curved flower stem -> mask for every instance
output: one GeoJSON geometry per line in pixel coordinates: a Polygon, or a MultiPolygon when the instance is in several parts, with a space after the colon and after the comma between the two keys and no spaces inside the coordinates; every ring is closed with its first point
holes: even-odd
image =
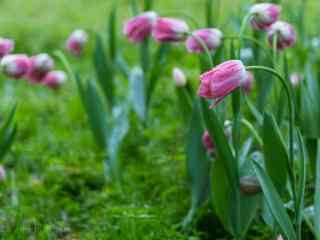
{"type": "MultiPolygon", "coordinates": [[[[292,93],[290,87],[286,81],[278,72],[273,69],[267,67],[261,66],[249,66],[245,68],[248,70],[259,70],[267,72],[272,74],[278,78],[281,82],[286,92],[288,100],[289,114],[289,161],[288,165],[290,181],[293,195],[293,200],[295,204],[295,208],[297,208],[297,199],[295,187],[294,163],[293,154],[294,154],[293,149],[293,128],[295,115],[294,110],[294,105],[292,93]]],[[[298,210],[299,209],[296,209],[296,214],[298,210]]]]}
{"type": "Polygon", "coordinates": [[[277,64],[277,35],[275,35],[272,39],[272,44],[273,54],[272,58],[273,56],[273,66],[276,70],[277,64]]]}
{"type": "Polygon", "coordinates": [[[54,51],[53,55],[55,55],[61,62],[65,68],[70,78],[75,82],[76,80],[75,74],[74,73],[69,62],[63,52],[59,50],[55,50],[57,51],[54,51]]]}
{"type": "Polygon", "coordinates": [[[241,121],[242,124],[248,128],[248,129],[253,135],[257,141],[260,146],[262,147],[263,145],[263,141],[254,127],[249,121],[244,118],[242,118],[241,121]]]}
{"type": "Polygon", "coordinates": [[[199,37],[194,34],[190,33],[188,33],[188,35],[194,37],[196,40],[201,46],[204,50],[207,56],[208,56],[210,66],[212,69],[214,65],[212,60],[212,56],[209,49],[208,48],[204,41],[199,37]]]}

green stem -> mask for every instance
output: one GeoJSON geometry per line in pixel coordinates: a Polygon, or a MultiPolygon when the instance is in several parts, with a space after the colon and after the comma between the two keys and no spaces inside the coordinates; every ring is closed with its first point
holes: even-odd
{"type": "Polygon", "coordinates": [[[187,34],[195,38],[196,40],[201,46],[205,52],[208,57],[209,63],[211,68],[213,68],[214,64],[213,63],[212,57],[210,51],[205,43],[201,38],[194,34],[190,33],[187,34]]]}
{"type": "Polygon", "coordinates": [[[242,41],[245,29],[248,22],[251,17],[251,15],[249,12],[244,18],[241,24],[239,35],[240,40],[239,41],[239,58],[240,56],[240,52],[242,45],[242,41]]]}
{"type": "Polygon", "coordinates": [[[262,147],[263,145],[263,141],[256,130],[255,129],[253,125],[247,120],[244,117],[242,120],[241,118],[241,123],[249,129],[249,130],[253,135],[257,141],[260,146],[262,147]]]}
{"type": "Polygon", "coordinates": [[[54,52],[54,55],[61,61],[65,68],[70,78],[75,82],[76,80],[76,78],[69,62],[65,56],[62,51],[58,50],[54,52]]]}

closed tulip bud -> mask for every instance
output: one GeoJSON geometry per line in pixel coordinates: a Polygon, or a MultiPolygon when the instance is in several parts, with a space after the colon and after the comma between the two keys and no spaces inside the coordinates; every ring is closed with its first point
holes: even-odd
{"type": "Polygon", "coordinates": [[[276,36],[276,46],[279,51],[280,51],[288,47],[291,47],[296,41],[296,34],[293,28],[289,23],[282,21],[278,21],[271,25],[271,26],[268,32],[268,38],[270,46],[273,46],[273,40],[276,36]]]}
{"type": "Polygon", "coordinates": [[[5,169],[1,164],[0,167],[0,182],[4,182],[6,178],[6,173],[5,169]]]}
{"type": "Polygon", "coordinates": [[[207,72],[206,72],[200,76],[201,83],[198,91],[198,95],[205,98],[212,99],[215,101],[211,108],[214,107],[228,95],[237,88],[240,87],[247,77],[247,73],[245,67],[241,61],[237,60],[229,60],[219,65],[207,72]]]}
{"type": "Polygon", "coordinates": [[[240,178],[240,189],[242,193],[242,194],[250,196],[253,195],[260,193],[262,190],[260,185],[256,177],[252,176],[245,176],[240,178]]]}
{"type": "Polygon", "coordinates": [[[271,25],[272,24],[278,20],[279,15],[281,11],[281,7],[279,5],[268,3],[260,3],[252,6],[250,10],[251,17],[252,17],[250,22],[252,27],[259,30],[267,30],[271,25]]]}
{"type": "Polygon", "coordinates": [[[247,75],[246,79],[242,82],[241,87],[247,94],[250,93],[253,87],[254,77],[252,73],[248,71],[247,70],[247,75]]]}
{"type": "Polygon", "coordinates": [[[0,38],[0,58],[5,57],[3,56],[7,55],[13,51],[14,47],[14,41],[10,39],[2,38],[0,38]]]}
{"type": "Polygon", "coordinates": [[[183,87],[185,86],[187,82],[186,77],[183,71],[179,68],[174,68],[172,72],[173,76],[173,78],[175,81],[176,87],[183,87]]]}
{"type": "Polygon", "coordinates": [[[153,29],[152,33],[154,38],[159,42],[178,42],[183,41],[186,39],[189,28],[188,26],[184,21],[176,19],[170,18],[158,18],[153,29]]]}
{"type": "Polygon", "coordinates": [[[213,142],[208,132],[209,131],[205,131],[202,136],[202,140],[203,144],[206,149],[208,153],[208,154],[212,154],[214,151],[215,147],[213,142]]]}
{"type": "Polygon", "coordinates": [[[88,35],[85,31],[81,29],[78,29],[71,33],[71,34],[67,40],[66,47],[69,52],[74,55],[77,56],[81,55],[81,54],[83,51],[84,45],[87,43],[88,39],[88,35]]]}
{"type": "Polygon", "coordinates": [[[27,74],[27,78],[28,78],[30,83],[39,82],[41,82],[45,76],[49,71],[53,69],[54,65],[54,61],[53,60],[49,55],[45,53],[42,53],[31,57],[30,62],[30,66],[29,70],[27,74]]]}
{"type": "Polygon", "coordinates": [[[189,52],[194,53],[202,53],[206,51],[202,45],[203,44],[210,50],[214,50],[218,48],[221,45],[222,41],[223,34],[222,33],[219,29],[213,28],[209,28],[207,29],[201,29],[197,30],[192,33],[192,36],[188,37],[187,41],[186,42],[186,46],[189,52]]]}
{"type": "Polygon", "coordinates": [[[290,81],[293,87],[297,87],[298,86],[301,79],[300,80],[300,75],[297,73],[292,73],[290,76],[290,81]]]}
{"type": "Polygon", "coordinates": [[[57,89],[65,82],[67,78],[65,72],[61,71],[52,71],[48,73],[47,74],[44,78],[42,82],[44,85],[48,87],[53,89],[57,89]]]}
{"type": "Polygon", "coordinates": [[[140,15],[134,17],[125,23],[123,30],[124,33],[128,38],[131,42],[133,42],[137,43],[142,41],[151,34],[152,30],[157,18],[157,14],[152,11],[148,11],[150,12],[145,12],[140,15]]]}
{"type": "Polygon", "coordinates": [[[3,57],[0,63],[1,69],[4,74],[9,77],[13,78],[18,79],[24,76],[29,70],[30,64],[30,60],[26,55],[22,54],[13,54],[11,55],[7,55],[3,57]]]}

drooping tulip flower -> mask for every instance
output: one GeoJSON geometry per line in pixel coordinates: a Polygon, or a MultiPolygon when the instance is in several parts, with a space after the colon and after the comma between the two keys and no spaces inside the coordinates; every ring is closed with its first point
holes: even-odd
{"type": "Polygon", "coordinates": [[[260,185],[256,177],[252,176],[245,176],[240,178],[240,190],[242,194],[250,196],[260,193],[262,190],[260,185]]]}
{"type": "Polygon", "coordinates": [[[158,18],[156,21],[152,34],[156,41],[161,42],[178,42],[183,41],[186,39],[189,28],[185,21],[171,18],[158,18]]]}
{"type": "Polygon", "coordinates": [[[13,51],[14,47],[14,41],[10,39],[2,38],[0,38],[0,58],[4,57],[4,56],[9,54],[13,51]]]}
{"type": "Polygon", "coordinates": [[[203,46],[202,45],[203,44],[210,50],[214,50],[220,46],[222,41],[223,34],[222,33],[219,29],[213,28],[208,28],[206,29],[200,29],[193,32],[192,34],[193,35],[188,37],[186,42],[186,46],[189,52],[196,53],[203,53],[205,50],[203,46]],[[200,39],[202,41],[201,45],[200,39]]]}
{"type": "Polygon", "coordinates": [[[88,39],[88,35],[85,31],[81,29],[76,29],[78,30],[73,31],[67,40],[66,47],[69,52],[74,55],[77,56],[81,55],[81,54],[83,51],[84,45],[87,43],[88,39]]]}
{"type": "Polygon", "coordinates": [[[183,87],[185,86],[187,82],[186,77],[183,71],[179,68],[175,67],[172,72],[173,78],[175,81],[176,88],[177,87],[183,87]]]}
{"type": "Polygon", "coordinates": [[[261,3],[257,4],[254,4],[251,8],[250,10],[251,20],[250,22],[252,27],[259,30],[267,30],[271,25],[272,24],[277,21],[281,11],[281,7],[278,5],[270,3],[261,3]]]}
{"type": "Polygon", "coordinates": [[[65,72],[61,71],[50,71],[52,72],[48,72],[46,76],[44,78],[42,82],[44,85],[48,87],[53,89],[57,89],[65,82],[67,78],[65,72]]]}
{"type": "Polygon", "coordinates": [[[0,182],[4,182],[6,178],[6,173],[5,169],[1,164],[0,167],[0,182]]]}
{"type": "Polygon", "coordinates": [[[296,34],[293,28],[289,23],[282,21],[278,21],[271,25],[269,30],[268,31],[268,38],[270,46],[273,46],[273,40],[275,36],[277,41],[276,44],[277,48],[279,51],[291,46],[296,42],[296,34]]]}
{"type": "Polygon", "coordinates": [[[54,65],[54,61],[53,60],[49,55],[45,53],[42,53],[31,57],[30,62],[31,65],[27,74],[27,77],[30,83],[41,82],[45,76],[49,71],[53,69],[54,65]]]}
{"type": "Polygon", "coordinates": [[[293,87],[297,87],[298,86],[301,79],[299,74],[297,73],[292,73],[290,76],[290,81],[293,87]]]}
{"type": "Polygon", "coordinates": [[[202,142],[206,149],[209,154],[212,154],[214,151],[215,147],[213,142],[208,132],[209,131],[205,131],[202,136],[202,142]]]}
{"type": "Polygon", "coordinates": [[[253,87],[254,76],[253,76],[252,72],[247,71],[247,76],[243,82],[242,82],[241,86],[242,88],[247,94],[250,93],[253,87]]]}
{"type": "Polygon", "coordinates": [[[202,97],[215,100],[215,103],[210,107],[214,107],[228,95],[234,90],[239,87],[240,87],[247,77],[247,73],[244,64],[239,60],[229,60],[215,67],[207,72],[203,73],[200,77],[201,82],[200,86],[198,90],[198,95],[202,97]]]}
{"type": "Polygon", "coordinates": [[[152,30],[157,18],[157,14],[156,13],[152,11],[147,11],[149,12],[145,12],[140,15],[134,17],[128,21],[124,24],[123,32],[128,38],[131,42],[137,43],[142,41],[151,34],[152,30]]]}
{"type": "Polygon", "coordinates": [[[18,79],[24,76],[29,71],[30,65],[30,60],[26,55],[22,54],[10,54],[12,55],[7,55],[3,57],[0,63],[0,65],[2,73],[3,73],[9,77],[13,78],[18,79]]]}

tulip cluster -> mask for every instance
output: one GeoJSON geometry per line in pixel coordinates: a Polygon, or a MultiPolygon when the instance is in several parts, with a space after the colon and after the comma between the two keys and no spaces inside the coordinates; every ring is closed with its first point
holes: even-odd
{"type": "Polygon", "coordinates": [[[0,65],[2,73],[7,76],[11,78],[16,79],[26,78],[30,84],[39,83],[50,88],[55,89],[59,88],[62,83],[66,80],[66,74],[62,71],[52,71],[54,67],[54,62],[52,58],[47,54],[43,53],[29,57],[25,54],[11,54],[14,48],[14,42],[9,39],[0,38],[0,54],[1,60],[0,65]]]}

